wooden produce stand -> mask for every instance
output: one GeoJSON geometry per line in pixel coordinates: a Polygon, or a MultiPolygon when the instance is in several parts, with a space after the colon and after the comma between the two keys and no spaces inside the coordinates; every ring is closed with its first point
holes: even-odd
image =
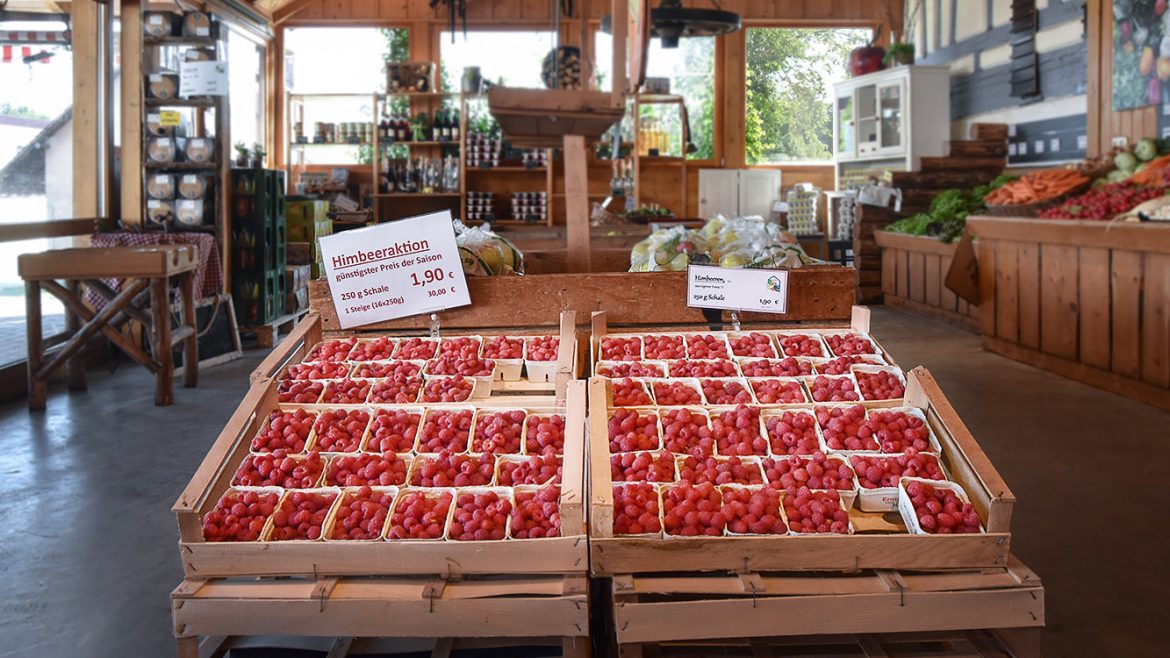
{"type": "Polygon", "coordinates": [[[933,237],[908,235],[876,230],[873,234],[877,245],[882,249],[882,271],[881,275],[883,302],[887,305],[901,307],[975,331],[979,329],[979,307],[968,303],[946,287],[945,282],[958,243],[945,243],[933,237]]]}
{"type": "Polygon", "coordinates": [[[1126,223],[986,217],[969,218],[970,233],[977,238],[981,294],[980,323],[985,349],[1034,366],[1165,409],[1170,409],[1170,226],[1160,223],[1126,223]]]}
{"type": "MultiPolygon", "coordinates": [[[[339,332],[335,315],[313,313],[253,372],[252,386],[173,508],[178,518],[185,580],[172,593],[174,628],[181,656],[199,656],[200,638],[277,635],[338,638],[334,646],[350,647],[354,637],[439,638],[435,646],[451,648],[453,638],[480,638],[478,645],[511,646],[526,638],[550,639],[568,655],[588,655],[588,558],[584,511],[584,455],[585,385],[575,378],[576,350],[573,314],[550,314],[540,326],[481,328],[474,332],[442,332],[443,339],[471,333],[488,338],[493,334],[560,336],[556,362],[548,362],[549,377],[493,383],[490,397],[460,403],[358,404],[280,403],[280,382],[322,342],[341,338],[419,335],[418,329],[393,331],[366,327],[357,332],[339,332]],[[472,406],[478,413],[521,409],[533,413],[562,415],[565,419],[560,496],[561,536],[532,539],[509,538],[497,541],[413,540],[343,541],[329,538],[334,511],[323,522],[323,540],[262,541],[242,542],[205,542],[201,519],[230,487],[238,465],[249,455],[251,441],[273,410],[301,409],[313,413],[326,409],[413,410],[423,414],[472,406]]],[[[314,309],[331,308],[329,299],[313,295],[314,309]]],[[[413,450],[405,458],[417,459],[413,450]]]]}
{"type": "MultiPolygon", "coordinates": [[[[1043,588],[1039,579],[1010,554],[1010,523],[1014,497],[927,370],[918,367],[910,372],[902,400],[860,402],[871,413],[895,406],[920,410],[938,443],[937,454],[948,479],[962,487],[981,516],[985,532],[963,535],[911,534],[898,513],[863,512],[847,504],[853,534],[692,537],[657,535],[623,536],[615,534],[608,420],[612,407],[612,380],[600,377],[590,379],[589,452],[589,507],[591,574],[603,580],[608,599],[602,607],[622,656],[656,655],[682,647],[727,652],[746,644],[756,656],[766,646],[804,647],[809,655],[827,651],[834,642],[869,647],[854,654],[843,650],[832,655],[884,655],[873,650],[887,639],[872,634],[912,633],[903,639],[944,638],[947,649],[934,648],[929,655],[968,655],[957,649],[972,641],[967,632],[982,629],[1022,629],[1024,642],[1011,650],[1027,656],[1037,628],[1044,625],[1043,588]]],[[[868,311],[861,309],[812,325],[777,327],[752,324],[735,327],[736,333],[831,333],[845,331],[868,333],[868,311]]],[[[603,338],[654,333],[652,325],[626,321],[615,331],[603,314],[595,314],[591,353],[599,354],[603,338]]],[[[759,405],[763,416],[824,405],[805,404],[759,405]]],[[[657,331],[685,335],[688,330],[710,334],[714,328],[672,326],[657,331]]],[[[732,407],[705,406],[712,417],[732,407]]],[[[633,407],[639,410],[667,413],[668,407],[633,407]]],[[[888,354],[875,343],[876,355],[893,364],[888,354]]]]}

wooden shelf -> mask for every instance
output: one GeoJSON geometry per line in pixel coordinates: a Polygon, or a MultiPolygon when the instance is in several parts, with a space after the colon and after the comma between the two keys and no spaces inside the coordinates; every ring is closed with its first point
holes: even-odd
{"type": "Polygon", "coordinates": [[[460,141],[432,141],[387,141],[381,142],[381,147],[384,148],[396,146],[444,147],[461,147],[460,141]]]}
{"type": "Polygon", "coordinates": [[[468,165],[465,170],[469,173],[474,172],[479,172],[484,173],[488,172],[515,173],[521,172],[542,173],[547,173],[548,167],[540,167],[530,168],[522,166],[500,166],[484,167],[468,165]]]}
{"type": "Polygon", "coordinates": [[[379,98],[455,98],[461,95],[459,92],[388,92],[390,93],[378,94],[379,98]]]}
{"type": "Polygon", "coordinates": [[[209,108],[214,107],[216,103],[215,99],[209,98],[200,98],[184,99],[180,98],[168,99],[145,98],[145,107],[188,107],[209,108]]]}
{"type": "Polygon", "coordinates": [[[464,195],[459,192],[442,192],[438,193],[381,193],[372,195],[376,198],[411,198],[428,197],[441,198],[460,197],[464,195]]]}
{"type": "Polygon", "coordinates": [[[152,171],[206,171],[215,170],[217,166],[216,162],[202,163],[183,162],[173,163],[164,163],[144,162],[145,169],[152,171]]]}
{"type": "Polygon", "coordinates": [[[143,46],[178,46],[201,47],[215,47],[218,43],[214,37],[167,36],[161,37],[143,36],[143,46]]]}

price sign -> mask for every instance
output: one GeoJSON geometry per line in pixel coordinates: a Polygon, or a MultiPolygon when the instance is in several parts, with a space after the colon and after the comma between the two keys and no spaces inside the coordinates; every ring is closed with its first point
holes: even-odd
{"type": "Polygon", "coordinates": [[[688,268],[687,306],[691,307],[743,311],[754,311],[783,314],[787,312],[789,271],[783,270],[736,269],[693,265],[688,268]]]}
{"type": "Polygon", "coordinates": [[[189,98],[195,96],[226,96],[228,92],[228,64],[224,61],[185,61],[180,63],[180,86],[179,95],[183,98],[189,98]]]}
{"type": "Polygon", "coordinates": [[[158,123],[160,127],[169,128],[181,126],[181,114],[179,111],[171,110],[164,110],[159,112],[158,117],[158,123]]]}
{"type": "Polygon", "coordinates": [[[320,245],[326,276],[341,326],[345,328],[471,304],[449,212],[444,211],[408,219],[340,233],[320,238],[320,245]]]}

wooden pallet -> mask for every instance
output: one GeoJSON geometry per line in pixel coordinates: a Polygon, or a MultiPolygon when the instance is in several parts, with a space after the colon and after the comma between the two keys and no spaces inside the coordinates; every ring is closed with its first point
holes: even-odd
{"type": "Polygon", "coordinates": [[[628,574],[613,576],[611,588],[614,639],[620,645],[740,638],[883,633],[945,632],[985,628],[1006,629],[1043,627],[1044,623],[1044,589],[1038,577],[1012,557],[1006,568],[928,572],[872,570],[850,573],[776,573],[748,572],[717,574],[628,574]]]}
{"type": "Polygon", "coordinates": [[[723,658],[731,656],[758,658],[919,658],[925,656],[944,658],[1021,658],[1040,655],[1033,638],[1024,641],[1028,643],[1026,651],[1017,637],[1000,631],[976,630],[966,631],[900,634],[896,633],[782,637],[755,637],[732,640],[652,643],[621,646],[619,655],[623,658],[723,658]]]}
{"type": "Polygon", "coordinates": [[[459,579],[428,577],[249,579],[185,579],[172,593],[173,624],[180,658],[219,655],[248,636],[286,636],[265,639],[265,646],[305,647],[305,638],[331,638],[324,642],[331,658],[377,647],[371,638],[439,638],[429,641],[432,656],[447,656],[455,646],[499,647],[555,644],[563,656],[581,658],[589,655],[589,615],[588,582],[586,576],[500,576],[459,579]]]}
{"type": "Polygon", "coordinates": [[[257,337],[257,348],[270,349],[280,342],[282,333],[286,334],[292,331],[296,324],[308,314],[309,309],[305,308],[282,316],[268,323],[256,325],[241,326],[239,330],[241,334],[252,333],[257,337]]]}

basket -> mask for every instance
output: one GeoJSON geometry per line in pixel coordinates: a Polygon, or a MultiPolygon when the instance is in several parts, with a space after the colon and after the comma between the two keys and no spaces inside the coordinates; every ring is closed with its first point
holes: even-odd
{"type": "Polygon", "coordinates": [[[1029,204],[1003,205],[986,205],[985,215],[1003,217],[1018,217],[1029,218],[1036,217],[1040,211],[1057,206],[1074,197],[1084,193],[1091,187],[1091,181],[1076,187],[1061,195],[1029,204]]]}

